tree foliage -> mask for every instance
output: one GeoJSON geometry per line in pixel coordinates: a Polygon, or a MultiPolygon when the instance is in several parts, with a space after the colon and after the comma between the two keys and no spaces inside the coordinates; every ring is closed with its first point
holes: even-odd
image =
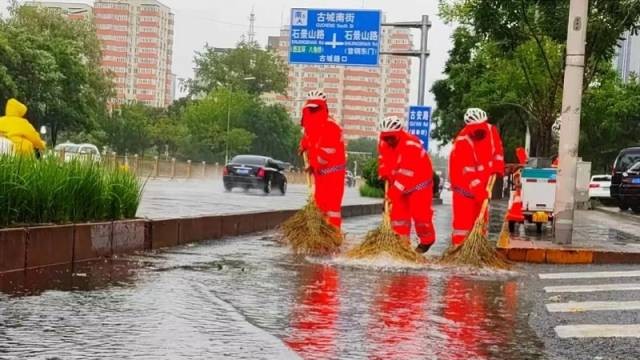
{"type": "MultiPolygon", "coordinates": [[[[512,1],[490,0],[456,0],[452,1],[441,1],[440,12],[444,18],[459,24],[453,35],[454,45],[444,71],[448,77],[435,83],[432,90],[435,95],[438,109],[434,115],[438,127],[434,136],[440,140],[449,141],[463,125],[462,116],[467,107],[484,107],[503,133],[509,157],[514,148],[524,143],[525,124],[529,124],[532,134],[532,155],[550,156],[555,150],[550,128],[560,114],[564,73],[565,42],[567,33],[568,1],[516,0],[512,1]]],[[[640,0],[611,1],[591,0],[590,4],[586,52],[585,81],[585,99],[591,90],[589,86],[608,74],[618,37],[640,20],[640,0]]],[[[620,91],[615,86],[611,91],[620,91]]]]}
{"type": "Polygon", "coordinates": [[[10,10],[10,17],[0,21],[0,100],[3,104],[9,98],[14,97],[19,99],[29,107],[28,117],[36,126],[45,125],[49,126],[53,144],[56,144],[58,132],[73,129],[87,129],[95,127],[97,120],[106,114],[106,104],[112,90],[112,83],[100,67],[100,48],[94,27],[88,22],[80,21],[71,21],[52,11],[37,7],[25,6],[18,6],[14,4],[10,10]]]}
{"type": "Polygon", "coordinates": [[[261,49],[257,44],[241,43],[234,49],[217,49],[207,45],[203,51],[197,52],[194,60],[196,70],[194,79],[188,82],[191,95],[207,94],[213,90],[223,87],[247,92],[251,94],[258,95],[269,92],[284,93],[287,87],[288,77],[286,65],[275,53],[261,49]],[[245,78],[253,78],[247,82],[245,78]]]}

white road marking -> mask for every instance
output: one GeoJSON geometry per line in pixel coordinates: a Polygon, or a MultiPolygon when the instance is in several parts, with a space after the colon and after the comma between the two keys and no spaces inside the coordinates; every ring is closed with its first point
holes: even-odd
{"type": "Polygon", "coordinates": [[[539,279],[579,279],[602,278],[617,278],[636,277],[640,277],[640,270],[636,270],[632,271],[621,271],[587,272],[577,272],[555,273],[547,273],[539,274],[539,279]]]}
{"type": "Polygon", "coordinates": [[[640,283],[622,283],[620,284],[607,284],[585,285],[578,285],[556,286],[550,286],[544,287],[544,291],[548,293],[575,293],[590,292],[613,291],[625,291],[640,290],[640,283]]]}
{"type": "Polygon", "coordinates": [[[586,302],[577,302],[559,303],[547,304],[546,307],[549,312],[575,312],[598,311],[617,311],[640,310],[640,301],[588,301],[586,302]]]}
{"type": "Polygon", "coordinates": [[[555,329],[557,335],[561,338],[600,338],[623,337],[640,338],[640,324],[623,325],[607,324],[601,325],[570,325],[556,326],[555,329]]]}

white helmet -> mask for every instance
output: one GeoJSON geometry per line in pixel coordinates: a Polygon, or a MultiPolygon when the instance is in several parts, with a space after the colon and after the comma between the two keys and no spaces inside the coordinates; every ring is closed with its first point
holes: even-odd
{"type": "Polygon", "coordinates": [[[311,90],[313,91],[309,91],[307,95],[307,100],[321,100],[325,101],[328,99],[327,98],[323,91],[319,90],[311,90]]]}
{"type": "Polygon", "coordinates": [[[379,123],[378,126],[378,130],[381,132],[386,132],[399,131],[403,129],[405,125],[405,123],[403,119],[399,117],[395,116],[384,117],[379,123]]]}
{"type": "Polygon", "coordinates": [[[466,112],[464,117],[464,121],[466,125],[473,124],[477,124],[482,123],[487,121],[488,119],[486,112],[481,109],[477,108],[469,108],[466,112]]]}

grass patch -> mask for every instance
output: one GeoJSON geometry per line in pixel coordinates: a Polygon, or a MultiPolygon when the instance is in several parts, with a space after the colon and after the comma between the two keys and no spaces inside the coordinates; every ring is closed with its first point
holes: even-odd
{"type": "Polygon", "coordinates": [[[364,197],[377,198],[384,198],[384,189],[373,187],[365,183],[359,189],[360,195],[364,197]]]}
{"type": "Polygon", "coordinates": [[[37,160],[30,157],[0,156],[0,227],[7,227],[16,225],[55,224],[96,221],[107,221],[134,218],[140,203],[142,185],[135,175],[118,169],[111,169],[95,163],[83,161],[62,162],[54,157],[37,160]]]}

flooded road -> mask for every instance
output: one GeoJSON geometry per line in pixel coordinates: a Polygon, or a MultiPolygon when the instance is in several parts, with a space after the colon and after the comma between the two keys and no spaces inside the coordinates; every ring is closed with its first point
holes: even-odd
{"type": "MultiPolygon", "coordinates": [[[[61,269],[48,278],[32,272],[0,277],[0,359],[295,359],[543,359],[542,343],[528,324],[530,305],[522,294],[523,280],[518,274],[471,275],[448,269],[430,269],[381,271],[377,269],[296,257],[273,239],[273,233],[217,241],[80,266],[73,270],[61,269]]],[[[362,217],[348,221],[346,226],[352,245],[362,232],[375,226],[379,217],[362,217]]],[[[438,211],[436,222],[438,229],[449,221],[447,211],[438,211]]],[[[443,233],[437,248],[442,250],[447,244],[443,233]]]]}

